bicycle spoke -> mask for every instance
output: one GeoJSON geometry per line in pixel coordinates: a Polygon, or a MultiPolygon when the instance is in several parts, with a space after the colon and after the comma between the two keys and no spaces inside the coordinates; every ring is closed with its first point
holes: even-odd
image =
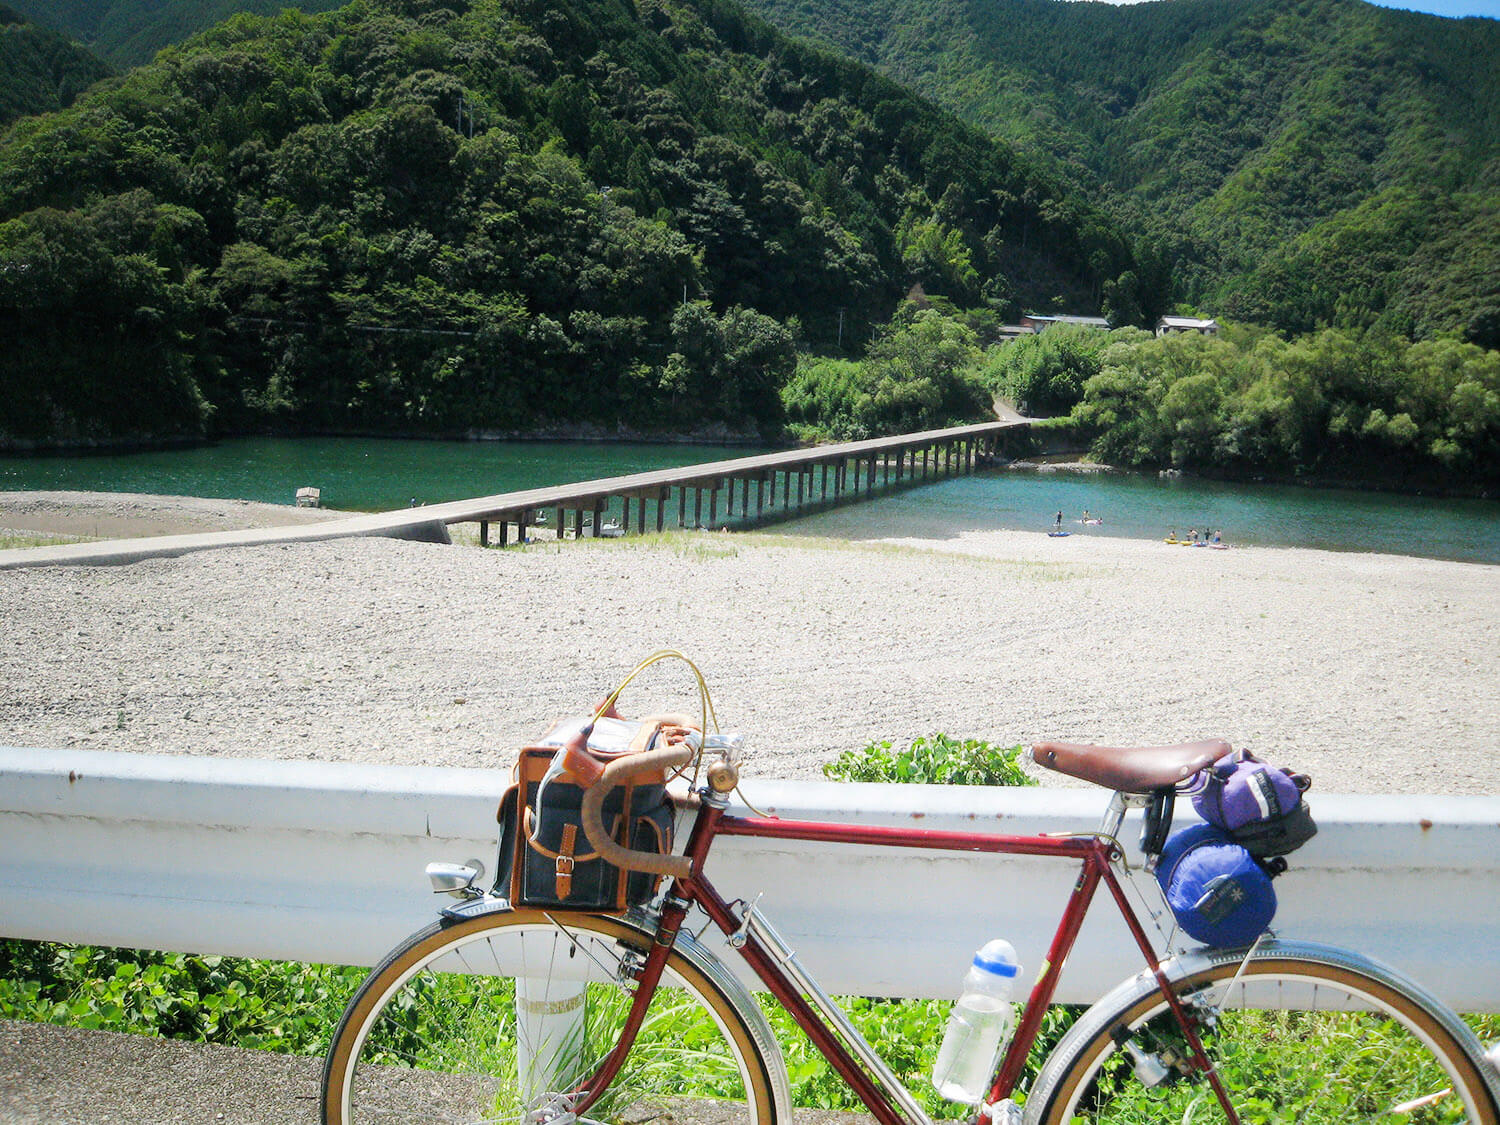
{"type": "MultiPolygon", "coordinates": [[[[522,917],[508,915],[414,936],[409,969],[400,954],[372,976],[351,1005],[331,1052],[324,1104],[331,1125],[488,1122],[524,1125],[567,1114],[588,1096],[579,1087],[615,1049],[635,991],[620,969],[625,959],[649,949],[650,938],[613,920],[586,916],[563,923],[530,911],[522,917]]],[[[751,1125],[774,1122],[769,1079],[755,1042],[736,1013],[753,1007],[747,994],[736,1009],[673,953],[635,1042],[616,1078],[581,1120],[639,1125],[662,1115],[667,1104],[686,1098],[726,1099],[713,1120],[751,1125]]]]}
{"type": "MultiPolygon", "coordinates": [[[[1225,980],[1241,972],[1230,988],[1193,986],[1183,989],[1204,1048],[1241,1122],[1334,1125],[1367,1121],[1401,1121],[1420,1125],[1495,1121],[1495,1110],[1482,1078],[1441,1024],[1410,997],[1344,968],[1297,962],[1226,961],[1214,969],[1225,980]],[[1207,998],[1217,998],[1217,1006],[1204,1009],[1207,998]]],[[[1167,1120],[1206,1125],[1223,1122],[1228,1115],[1202,1075],[1188,1063],[1187,1038],[1158,993],[1145,987],[1122,1023],[1111,1023],[1107,1013],[1089,1021],[1069,1045],[1067,1057],[1038,1079],[1039,1098],[1051,1102],[1049,1122],[1074,1121],[1144,1125],[1167,1120]],[[1134,1067],[1115,1041],[1129,1040],[1131,1052],[1147,1061],[1134,1067]],[[1144,1082],[1159,1074],[1168,1080],[1148,1087],[1144,1082]]]]}

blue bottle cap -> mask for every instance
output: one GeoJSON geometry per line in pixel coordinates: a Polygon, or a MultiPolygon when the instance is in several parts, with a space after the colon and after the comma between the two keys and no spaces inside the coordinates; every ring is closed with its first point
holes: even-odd
{"type": "Polygon", "coordinates": [[[1003,940],[997,939],[988,943],[974,955],[972,964],[976,967],[998,976],[1010,978],[1018,974],[1019,968],[1013,947],[1003,940]]]}

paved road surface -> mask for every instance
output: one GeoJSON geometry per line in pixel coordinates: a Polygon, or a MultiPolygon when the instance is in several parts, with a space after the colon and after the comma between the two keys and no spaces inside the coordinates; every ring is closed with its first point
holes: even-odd
{"type": "Polygon", "coordinates": [[[315,1125],[321,1060],[283,1056],[259,1051],[206,1046],[118,1033],[88,1031],[0,1020],[0,1123],[7,1125],[176,1125],[224,1123],[228,1125],[315,1125]]]}

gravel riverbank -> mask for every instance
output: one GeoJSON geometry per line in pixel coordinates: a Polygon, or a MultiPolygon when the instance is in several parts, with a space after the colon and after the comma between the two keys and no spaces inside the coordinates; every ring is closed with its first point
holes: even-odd
{"type": "MultiPolygon", "coordinates": [[[[0,744],[176,754],[501,767],[552,718],[586,708],[651,650],[671,646],[692,655],[708,677],[722,724],[746,732],[753,773],[816,778],[824,761],[876,738],[903,741],[939,730],[1011,745],[1048,737],[1133,744],[1221,736],[1312,774],[1321,792],[1500,793],[1489,758],[1500,737],[1500,567],[1388,556],[1259,549],[1208,551],[1082,534],[1066,539],[857,518],[846,510],[792,524],[782,536],[706,534],[534,546],[503,551],[369,539],[217,550],[120,566],[0,571],[0,744]]],[[[313,1122],[319,1061],[0,1021],[0,1121],[28,1125],[61,1122],[313,1122]]],[[[328,517],[291,508],[179,498],[0,493],[0,525],[46,534],[164,534],[328,517]]],[[[672,667],[650,675],[626,697],[626,708],[691,706],[689,676],[672,667]]]]}
{"type": "MultiPolygon", "coordinates": [[[[1033,533],[866,527],[864,542],[817,538],[816,518],[781,536],[697,534],[492,551],[374,539],[219,550],[119,567],[65,567],[0,573],[5,642],[0,649],[0,743],[146,752],[507,767],[517,748],[555,717],[584,709],[655,648],[676,647],[695,659],[708,677],[722,726],[745,730],[753,770],[778,777],[813,777],[841,750],[940,731],[1007,744],[1050,738],[1138,744],[1220,736],[1311,773],[1324,791],[1497,793],[1485,751],[1500,741],[1500,567],[1389,556],[1246,548],[1219,552],[1092,536],[1055,540],[1033,533]]],[[[626,697],[626,705],[680,707],[693,702],[685,672],[651,675],[626,697]]],[[[236,501],[184,501],[170,530],[202,530],[246,512],[236,501]]],[[[75,517],[95,502],[129,518],[131,500],[72,494],[75,517]]],[[[156,519],[173,498],[151,498],[156,519]]]]}

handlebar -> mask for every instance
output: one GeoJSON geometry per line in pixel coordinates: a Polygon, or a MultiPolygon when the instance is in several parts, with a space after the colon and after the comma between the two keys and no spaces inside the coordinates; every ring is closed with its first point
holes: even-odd
{"type": "Polygon", "coordinates": [[[696,751],[691,745],[681,744],[619,757],[605,766],[597,781],[586,789],[581,806],[580,817],[585,835],[596,851],[608,862],[623,869],[640,871],[677,878],[688,878],[692,872],[691,862],[686,856],[657,854],[633,850],[616,843],[605,829],[602,814],[603,802],[609,791],[628,778],[639,774],[675,771],[690,762],[696,751]]]}

